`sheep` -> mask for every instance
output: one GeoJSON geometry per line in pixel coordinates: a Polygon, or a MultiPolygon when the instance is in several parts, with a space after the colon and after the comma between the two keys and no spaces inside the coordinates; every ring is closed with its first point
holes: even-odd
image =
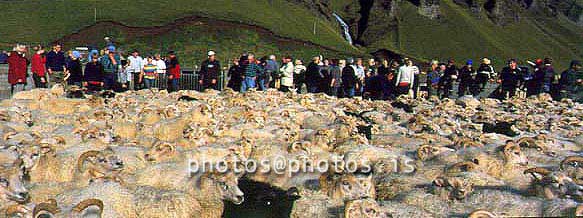
{"type": "Polygon", "coordinates": [[[524,171],[524,174],[528,174],[532,175],[533,179],[528,191],[532,194],[542,196],[548,199],[564,198],[568,197],[576,199],[578,201],[583,201],[583,186],[577,184],[568,176],[561,172],[553,172],[544,168],[537,167],[535,168],[531,168],[524,171]]]}
{"type": "Polygon", "coordinates": [[[432,182],[432,187],[431,191],[433,194],[438,196],[445,200],[460,200],[465,198],[473,192],[473,185],[472,183],[459,178],[451,177],[439,177],[432,182]]]}
{"type": "Polygon", "coordinates": [[[371,199],[360,199],[356,200],[352,200],[345,203],[344,218],[385,218],[387,217],[377,202],[371,199]]]}
{"type": "Polygon", "coordinates": [[[27,202],[30,198],[29,192],[24,184],[25,170],[22,161],[18,161],[13,165],[15,166],[8,169],[0,169],[0,212],[4,211],[6,206],[12,202],[21,204],[27,202]]]}
{"type": "Polygon", "coordinates": [[[346,173],[339,174],[335,173],[329,173],[327,174],[323,174],[320,179],[320,183],[321,191],[327,194],[334,203],[338,205],[347,200],[351,200],[369,197],[374,199],[376,195],[372,174],[346,173]]]}

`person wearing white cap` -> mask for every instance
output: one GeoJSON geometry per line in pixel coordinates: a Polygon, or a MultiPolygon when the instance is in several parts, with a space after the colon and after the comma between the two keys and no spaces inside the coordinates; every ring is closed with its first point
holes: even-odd
{"type": "Polygon", "coordinates": [[[201,63],[201,68],[199,74],[199,82],[201,86],[202,91],[208,88],[213,88],[211,89],[219,90],[218,83],[218,79],[221,68],[220,63],[216,58],[216,53],[212,50],[207,52],[208,59],[201,63]]]}

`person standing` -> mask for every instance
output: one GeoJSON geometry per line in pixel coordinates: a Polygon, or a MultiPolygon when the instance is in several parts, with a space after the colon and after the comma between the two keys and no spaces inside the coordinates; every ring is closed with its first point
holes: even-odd
{"type": "Polygon", "coordinates": [[[216,58],[216,54],[213,50],[207,52],[208,59],[202,62],[201,64],[200,77],[199,82],[202,87],[202,91],[209,88],[212,89],[219,90],[218,84],[218,80],[221,68],[220,63],[216,58]]]}
{"type": "Polygon", "coordinates": [[[363,95],[366,75],[365,69],[362,58],[358,58],[356,59],[355,68],[355,72],[358,79],[357,84],[357,86],[355,92],[358,92],[358,95],[362,96],[363,95]]]}
{"type": "Polygon", "coordinates": [[[544,62],[544,66],[542,68],[542,73],[544,74],[543,85],[543,92],[548,93],[550,94],[552,98],[556,100],[560,99],[560,74],[556,73],[552,65],[552,59],[548,58],[545,58],[543,62],[544,62]]]}
{"type": "Polygon", "coordinates": [[[570,65],[570,68],[561,74],[560,84],[562,89],[562,94],[564,98],[569,98],[576,102],[583,103],[583,74],[581,62],[576,60],[573,60],[570,65]]]}
{"type": "Polygon", "coordinates": [[[487,58],[483,58],[481,63],[477,71],[476,82],[479,86],[479,92],[483,92],[490,79],[496,77],[496,73],[492,65],[491,64],[491,60],[487,58]]]}
{"type": "Polygon", "coordinates": [[[341,94],[338,92],[341,92],[342,84],[342,70],[340,66],[339,65],[339,60],[335,59],[334,58],[331,62],[330,69],[330,79],[331,77],[329,91],[328,93],[330,96],[341,97],[341,94]]]}
{"type": "Polygon", "coordinates": [[[283,65],[279,70],[281,77],[280,87],[279,90],[283,92],[289,92],[291,87],[292,88],[294,84],[293,82],[294,78],[293,79],[294,73],[294,66],[292,62],[292,58],[289,56],[287,56],[283,58],[283,65]]]}
{"type": "Polygon", "coordinates": [[[142,67],[142,72],[139,76],[138,74],[139,79],[139,83],[144,83],[146,88],[149,89],[153,88],[155,84],[155,82],[158,77],[157,69],[157,65],[154,62],[152,57],[147,57],[146,60],[146,64],[142,67]]]}
{"type": "Polygon", "coordinates": [[[322,79],[323,81],[323,77],[320,70],[321,67],[319,66],[320,62],[320,58],[317,56],[312,59],[312,61],[307,67],[306,73],[306,77],[305,77],[308,90],[309,93],[315,93],[319,92],[319,84],[320,86],[322,79]]]}
{"type": "Polygon", "coordinates": [[[514,97],[516,93],[516,89],[521,79],[521,75],[520,68],[518,68],[516,60],[512,59],[508,62],[508,66],[503,69],[501,73],[499,82],[501,85],[502,96],[500,97],[503,99],[510,98],[514,97]]]}
{"type": "Polygon", "coordinates": [[[83,86],[82,85],[83,77],[82,66],[80,60],[81,55],[78,51],[74,51],[73,50],[71,59],[67,64],[67,65],[65,69],[65,77],[68,85],[75,85],[79,87],[83,86]]]}
{"type": "Polygon", "coordinates": [[[26,46],[22,45],[17,45],[14,49],[9,55],[7,61],[9,69],[8,70],[8,81],[11,86],[11,95],[14,93],[18,86],[22,86],[22,91],[24,91],[26,87],[27,81],[27,67],[29,63],[26,57],[26,46]]]}
{"type": "Polygon", "coordinates": [[[280,77],[281,79],[280,72],[280,67],[275,55],[270,55],[267,61],[266,62],[265,69],[266,79],[266,83],[265,87],[267,88],[271,87],[277,89],[281,88],[280,87],[280,77]]]}
{"type": "Polygon", "coordinates": [[[395,78],[396,78],[395,84],[397,88],[397,94],[400,95],[408,95],[410,90],[411,91],[413,87],[414,79],[415,74],[419,72],[419,69],[415,66],[413,66],[413,62],[409,59],[405,59],[405,65],[399,68],[399,69],[395,78]]]}
{"type": "Polygon", "coordinates": [[[132,79],[131,80],[133,84],[133,89],[137,91],[137,90],[141,89],[142,85],[140,82],[140,75],[142,72],[142,66],[146,64],[141,56],[139,56],[139,52],[135,49],[127,59],[128,61],[128,66],[126,67],[126,71],[130,74],[132,79]]]}
{"type": "Polygon", "coordinates": [[[97,54],[94,54],[91,59],[90,63],[86,64],[83,76],[83,86],[87,88],[90,92],[96,91],[100,91],[103,88],[104,84],[104,80],[103,65],[99,62],[99,58],[97,54]]]}
{"type": "Polygon", "coordinates": [[[53,49],[47,54],[46,59],[46,67],[48,71],[49,75],[49,78],[50,86],[53,86],[55,84],[63,83],[64,73],[64,69],[66,64],[65,60],[65,56],[61,46],[59,43],[53,45],[53,49]]]}
{"type": "Polygon", "coordinates": [[[31,59],[31,69],[34,83],[36,88],[47,88],[46,67],[46,58],[44,49],[40,46],[35,46],[33,49],[35,52],[31,59]]]}
{"type": "Polygon", "coordinates": [[[344,96],[345,97],[351,98],[355,96],[355,89],[357,88],[358,84],[358,78],[356,75],[356,67],[354,64],[354,60],[349,58],[348,63],[351,64],[347,66],[342,69],[342,84],[344,96]]]}
{"type": "Polygon", "coordinates": [[[473,61],[471,60],[466,61],[466,66],[462,67],[460,71],[459,76],[458,97],[461,97],[467,94],[470,94],[476,96],[475,89],[474,87],[478,84],[476,82],[474,79],[476,75],[476,74],[473,68],[473,61]]]}
{"type": "Polygon", "coordinates": [[[298,94],[301,94],[303,84],[305,84],[305,77],[307,69],[303,64],[302,60],[298,59],[296,59],[294,65],[295,63],[294,70],[294,77],[293,75],[294,81],[294,86],[297,91],[298,94]]]}
{"type": "Polygon", "coordinates": [[[319,92],[325,93],[329,93],[329,90],[331,81],[330,68],[331,68],[329,59],[325,59],[322,61],[322,65],[320,67],[320,76],[322,77],[319,84],[318,83],[318,88],[319,92]]]}
{"type": "Polygon", "coordinates": [[[167,84],[168,82],[168,92],[172,92],[179,91],[179,81],[181,74],[181,69],[178,58],[174,52],[175,51],[170,51],[166,66],[167,66],[167,71],[168,79],[167,84]]]}
{"type": "Polygon", "coordinates": [[[256,59],[256,62],[257,66],[259,69],[257,73],[256,80],[256,85],[259,91],[266,91],[267,89],[266,84],[266,80],[268,80],[269,75],[265,72],[266,58],[264,57],[260,59],[256,59]]]}
{"type": "Polygon", "coordinates": [[[256,87],[257,75],[262,74],[261,69],[259,65],[257,64],[257,60],[253,54],[247,54],[248,64],[245,66],[244,77],[241,87],[241,93],[244,93],[250,89],[254,89],[256,87]]]}
{"type": "Polygon", "coordinates": [[[241,82],[242,76],[239,69],[240,65],[239,60],[238,58],[234,58],[232,64],[229,69],[228,72],[229,81],[228,82],[227,87],[232,89],[233,90],[239,91],[241,88],[241,82]]]}
{"type": "Polygon", "coordinates": [[[119,69],[121,66],[121,62],[120,57],[115,51],[115,47],[111,46],[110,46],[105,50],[105,54],[100,59],[103,68],[104,76],[104,88],[107,90],[112,90],[115,88],[116,82],[117,73],[119,69]]]}
{"type": "Polygon", "coordinates": [[[439,87],[441,94],[441,98],[449,98],[450,96],[451,91],[453,87],[453,83],[456,79],[457,81],[458,74],[458,70],[453,59],[450,59],[442,77],[440,78],[439,87]]]}

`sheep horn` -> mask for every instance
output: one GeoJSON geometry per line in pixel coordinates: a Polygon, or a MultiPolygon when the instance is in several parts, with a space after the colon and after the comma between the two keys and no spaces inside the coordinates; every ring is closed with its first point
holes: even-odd
{"type": "Polygon", "coordinates": [[[524,171],[523,174],[531,174],[535,179],[539,179],[536,176],[536,174],[541,174],[539,175],[545,176],[550,175],[548,174],[553,173],[549,170],[541,167],[534,167],[536,168],[531,168],[524,171]]]}
{"type": "Polygon", "coordinates": [[[66,139],[65,141],[64,137],[60,136],[56,136],[52,137],[57,141],[58,144],[62,144],[62,145],[66,144],[66,139]]]}
{"type": "Polygon", "coordinates": [[[454,172],[468,172],[473,171],[476,167],[476,163],[469,161],[463,161],[465,162],[461,162],[451,165],[453,166],[448,167],[447,170],[449,172],[453,171],[454,172]]]}
{"type": "Polygon", "coordinates": [[[498,217],[497,215],[493,213],[486,210],[480,209],[474,211],[468,215],[468,218],[494,218],[498,217]]]}
{"type": "Polygon", "coordinates": [[[4,141],[7,141],[8,140],[13,136],[17,134],[16,132],[8,132],[6,133],[5,133],[3,137],[4,141]]]}
{"type": "Polygon", "coordinates": [[[41,203],[37,205],[36,205],[33,211],[33,217],[36,218],[43,211],[48,212],[54,215],[60,213],[60,209],[58,207],[57,203],[55,199],[50,199],[46,202],[41,203]]]}
{"type": "Polygon", "coordinates": [[[88,199],[86,200],[85,200],[76,205],[72,210],[72,212],[78,214],[82,212],[84,210],[91,206],[95,206],[99,207],[99,213],[100,215],[103,213],[104,205],[102,201],[98,199],[88,199]]]}
{"type": "Polygon", "coordinates": [[[427,144],[420,146],[417,150],[417,156],[420,160],[424,160],[428,157],[427,156],[426,152],[430,150],[427,149],[431,149],[431,145],[428,145],[427,144]]]}
{"type": "Polygon", "coordinates": [[[88,151],[84,153],[78,158],[77,165],[77,170],[82,171],[83,171],[84,165],[85,160],[90,157],[97,157],[102,152],[93,150],[92,151],[88,151]]]}
{"type": "Polygon", "coordinates": [[[567,164],[574,162],[578,162],[583,163],[583,157],[581,156],[570,156],[561,161],[560,165],[560,169],[563,170],[565,169],[567,164]]]}
{"type": "Polygon", "coordinates": [[[303,146],[303,143],[299,141],[297,141],[293,143],[289,146],[289,151],[292,152],[296,152],[302,150],[303,146]]]}
{"type": "Polygon", "coordinates": [[[157,146],[162,147],[168,147],[172,152],[176,150],[176,149],[175,145],[174,145],[170,143],[162,143],[157,146]]]}

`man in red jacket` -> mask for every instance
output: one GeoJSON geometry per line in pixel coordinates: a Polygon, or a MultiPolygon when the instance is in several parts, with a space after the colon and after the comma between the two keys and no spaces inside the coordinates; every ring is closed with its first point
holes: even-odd
{"type": "Polygon", "coordinates": [[[14,50],[11,52],[7,61],[9,66],[8,81],[11,85],[11,95],[13,94],[15,89],[17,85],[22,85],[22,90],[24,90],[26,85],[27,71],[28,60],[26,59],[25,54],[26,50],[26,46],[22,45],[17,45],[14,50]]]}

